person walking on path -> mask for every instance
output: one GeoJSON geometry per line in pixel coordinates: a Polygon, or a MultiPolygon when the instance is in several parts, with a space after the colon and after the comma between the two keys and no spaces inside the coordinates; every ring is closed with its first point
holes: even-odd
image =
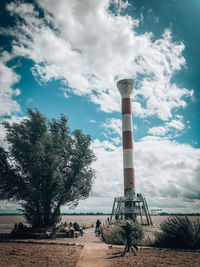
{"type": "Polygon", "coordinates": [[[126,222],[126,225],[123,225],[121,226],[125,232],[125,239],[126,237],[125,244],[125,248],[123,254],[124,256],[125,254],[125,253],[130,251],[131,248],[132,251],[134,256],[135,254],[136,256],[135,249],[137,252],[138,248],[137,246],[132,244],[132,240],[131,235],[132,229],[130,223],[130,222],[128,219],[126,222]],[[134,246],[135,250],[133,248],[134,246]]]}
{"type": "Polygon", "coordinates": [[[98,219],[96,222],[96,229],[95,229],[97,233],[100,229],[101,221],[98,219]]]}

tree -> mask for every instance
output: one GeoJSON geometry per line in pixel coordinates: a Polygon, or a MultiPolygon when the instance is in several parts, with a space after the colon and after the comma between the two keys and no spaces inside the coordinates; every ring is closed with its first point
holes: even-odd
{"type": "Polygon", "coordinates": [[[71,133],[67,123],[67,118],[62,114],[59,120],[53,119],[48,121],[37,109],[36,111],[28,110],[28,117],[20,122],[11,124],[5,121],[4,126],[7,131],[6,140],[9,144],[8,153],[4,149],[0,147],[0,199],[5,200],[16,201],[20,203],[22,207],[22,211],[28,223],[35,227],[53,226],[60,220],[60,209],[62,205],[69,205],[71,208],[77,206],[80,200],[88,197],[92,186],[94,175],[94,171],[91,167],[91,163],[95,160],[94,154],[90,147],[91,143],[91,139],[89,135],[84,135],[81,130],[76,130],[71,133]]]}

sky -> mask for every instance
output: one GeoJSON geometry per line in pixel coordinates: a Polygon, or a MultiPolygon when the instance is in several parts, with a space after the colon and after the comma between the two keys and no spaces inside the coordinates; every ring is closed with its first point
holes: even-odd
{"type": "MultiPolygon", "coordinates": [[[[63,212],[111,212],[114,197],[123,196],[123,177],[121,127],[121,99],[116,84],[119,79],[133,79],[135,83],[132,96],[135,174],[136,178],[136,192],[145,195],[150,209],[160,208],[165,212],[200,212],[200,89],[200,55],[199,51],[200,43],[200,0],[194,0],[72,0],[51,0],[19,1],[1,0],[0,5],[0,121],[18,122],[27,116],[27,108],[37,109],[49,118],[59,118],[60,114],[66,114],[71,129],[82,129],[85,134],[91,135],[92,141],[91,145],[97,159],[93,166],[96,171],[96,176],[90,197],[80,203],[74,211],[69,210],[68,206],[61,208],[63,212]]],[[[0,202],[0,212],[14,212],[19,207],[17,203],[0,202]]],[[[6,148],[5,129],[0,124],[0,145],[6,148]]]]}

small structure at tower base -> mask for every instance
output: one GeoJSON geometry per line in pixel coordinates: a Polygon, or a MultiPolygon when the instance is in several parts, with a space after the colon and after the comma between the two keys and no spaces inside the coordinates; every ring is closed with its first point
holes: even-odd
{"type": "Polygon", "coordinates": [[[146,200],[141,194],[137,194],[136,196],[132,195],[124,197],[115,197],[113,205],[111,217],[111,222],[113,219],[117,220],[130,219],[140,221],[142,225],[153,225],[152,221],[148,208],[146,200]]]}

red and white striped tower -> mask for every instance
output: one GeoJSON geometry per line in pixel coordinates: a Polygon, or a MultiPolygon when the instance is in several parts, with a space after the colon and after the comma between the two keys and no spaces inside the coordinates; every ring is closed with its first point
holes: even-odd
{"type": "Polygon", "coordinates": [[[141,196],[143,195],[138,193],[136,197],[135,188],[135,181],[133,149],[134,149],[133,143],[132,118],[132,105],[131,96],[133,89],[134,81],[129,79],[124,79],[117,82],[117,86],[121,95],[122,101],[122,125],[123,147],[123,160],[124,182],[124,197],[115,197],[112,210],[111,217],[111,221],[114,214],[116,220],[126,217],[126,219],[137,220],[137,216],[140,215],[142,225],[144,223],[143,221],[142,214],[145,214],[146,220],[147,225],[152,225],[151,217],[149,213],[148,208],[145,197],[141,196]]]}
{"type": "Polygon", "coordinates": [[[133,150],[133,141],[132,120],[132,111],[131,98],[131,94],[133,90],[134,82],[133,80],[125,79],[124,79],[117,82],[117,86],[120,92],[122,100],[122,125],[123,147],[123,158],[124,180],[124,196],[129,198],[130,197],[134,197],[135,195],[135,176],[134,171],[133,150]]]}

